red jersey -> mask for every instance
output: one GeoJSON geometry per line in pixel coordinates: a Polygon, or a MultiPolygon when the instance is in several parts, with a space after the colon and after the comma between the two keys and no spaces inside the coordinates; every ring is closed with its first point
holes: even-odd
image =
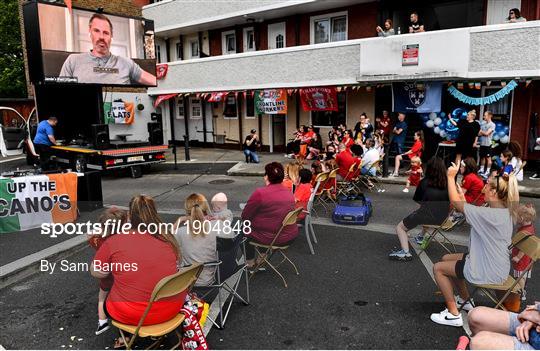
{"type": "MultiPolygon", "coordinates": [[[[296,189],[294,194],[295,200],[296,205],[295,208],[302,208],[307,211],[307,206],[311,195],[312,189],[311,183],[303,183],[298,185],[296,189]]],[[[298,219],[300,220],[304,218],[305,218],[306,214],[303,212],[299,214],[298,219]]]]}
{"type": "Polygon", "coordinates": [[[408,180],[411,186],[418,186],[419,183],[421,179],[421,173],[422,168],[420,165],[416,165],[411,167],[410,174],[408,178],[408,180]]]}
{"type": "MultiPolygon", "coordinates": [[[[522,271],[526,269],[531,262],[531,258],[529,256],[525,255],[517,262],[518,263],[512,262],[513,268],[515,271],[522,271]]],[[[526,225],[521,227],[516,231],[519,232],[523,232],[527,234],[528,235],[535,235],[535,229],[534,227],[531,223],[530,225],[526,225]]],[[[512,250],[512,257],[515,257],[520,251],[519,249],[514,247],[512,250]]]]}
{"type": "Polygon", "coordinates": [[[342,142],[346,147],[348,149],[354,144],[354,140],[353,139],[349,137],[346,137],[342,139],[342,142]]]}
{"type": "MultiPolygon", "coordinates": [[[[119,234],[109,237],[98,250],[94,258],[93,264],[96,271],[106,272],[110,271],[114,279],[114,282],[106,300],[106,308],[111,317],[120,322],[126,324],[137,325],[146,308],[156,284],[163,278],[177,272],[177,258],[170,244],[159,239],[153,235],[145,233],[134,233],[130,234],[119,234]]],[[[186,292],[181,294],[154,302],[145,320],[143,325],[158,324],[169,320],[178,314],[183,305],[186,292]]]]}
{"type": "Polygon", "coordinates": [[[467,190],[464,195],[467,203],[473,204],[478,206],[484,204],[484,196],[482,192],[484,187],[484,183],[482,179],[478,175],[473,173],[470,173],[463,177],[462,188],[467,190]]]}
{"type": "Polygon", "coordinates": [[[361,161],[357,158],[354,157],[348,149],[339,153],[336,157],[336,161],[339,167],[338,172],[337,172],[341,177],[350,179],[354,176],[351,173],[348,177],[350,167],[354,164],[359,164],[361,161]]]}
{"type": "Polygon", "coordinates": [[[383,116],[384,117],[381,117],[379,122],[377,124],[377,130],[382,130],[385,136],[388,136],[392,130],[390,117],[386,116],[387,117],[383,116]],[[384,127],[380,124],[383,122],[387,123],[387,125],[388,126],[384,127]]]}
{"type": "Polygon", "coordinates": [[[409,154],[408,155],[411,160],[414,157],[421,157],[422,155],[423,144],[422,143],[420,140],[416,140],[413,145],[411,149],[410,148],[411,153],[409,154]]]}

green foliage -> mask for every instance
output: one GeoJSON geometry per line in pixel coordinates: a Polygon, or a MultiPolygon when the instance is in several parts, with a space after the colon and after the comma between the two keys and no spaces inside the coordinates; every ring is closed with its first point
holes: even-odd
{"type": "Polygon", "coordinates": [[[27,97],[26,83],[21,34],[19,19],[18,4],[18,0],[1,0],[0,3],[0,98],[22,98],[27,97]]]}

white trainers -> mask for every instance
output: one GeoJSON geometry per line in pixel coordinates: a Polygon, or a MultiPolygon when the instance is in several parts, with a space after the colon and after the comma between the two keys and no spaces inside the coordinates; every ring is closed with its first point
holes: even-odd
{"type": "Polygon", "coordinates": [[[458,327],[462,327],[463,325],[463,320],[461,314],[460,314],[456,316],[452,314],[446,309],[445,309],[439,313],[435,313],[431,314],[430,319],[434,322],[438,324],[451,326],[458,327]]]}
{"type": "Polygon", "coordinates": [[[409,193],[409,189],[408,188],[404,188],[402,191],[405,193],[409,193]]]}
{"type": "Polygon", "coordinates": [[[469,301],[465,302],[460,296],[456,296],[455,298],[458,309],[461,309],[468,312],[472,310],[475,306],[474,307],[474,302],[472,298],[469,301]]]}

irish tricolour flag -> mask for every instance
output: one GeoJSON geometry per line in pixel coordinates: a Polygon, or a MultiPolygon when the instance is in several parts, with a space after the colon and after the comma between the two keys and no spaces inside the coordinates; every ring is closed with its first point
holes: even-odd
{"type": "Polygon", "coordinates": [[[73,222],[77,217],[77,175],[73,173],[65,173],[11,178],[0,178],[0,233],[10,233],[40,227],[42,223],[62,223],[73,222]]]}

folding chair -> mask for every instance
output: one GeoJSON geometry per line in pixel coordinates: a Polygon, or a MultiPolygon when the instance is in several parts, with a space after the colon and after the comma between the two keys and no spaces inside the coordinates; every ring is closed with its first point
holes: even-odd
{"type": "Polygon", "coordinates": [[[312,222],[312,217],[311,213],[313,209],[314,200],[321,184],[320,179],[312,190],[311,195],[308,202],[306,210],[301,211],[306,214],[306,215],[302,222],[298,223],[299,227],[303,227],[308,244],[311,254],[315,254],[311,240],[310,236],[312,236],[315,243],[317,243],[317,239],[314,232],[312,222]]]}
{"type": "Polygon", "coordinates": [[[347,196],[354,188],[353,184],[351,179],[353,178],[358,169],[359,165],[355,163],[353,163],[349,168],[345,177],[343,181],[337,181],[336,184],[337,184],[336,189],[336,196],[338,197],[341,195],[347,196]]]}
{"type": "MultiPolygon", "coordinates": [[[[475,288],[468,301],[473,297],[478,290],[482,291],[492,302],[496,304],[495,308],[501,308],[502,310],[506,310],[503,304],[510,294],[513,293],[519,294],[524,288],[524,284],[521,283],[523,278],[527,276],[536,262],[540,257],[540,239],[533,235],[527,235],[527,233],[522,232],[518,232],[514,237],[510,246],[509,249],[515,247],[531,258],[531,262],[527,268],[523,271],[517,279],[514,279],[510,274],[507,278],[505,282],[499,285],[493,284],[472,284],[475,288]],[[491,291],[504,292],[502,298],[498,299],[496,294],[491,293],[491,291]]],[[[460,306],[460,311],[462,307],[460,306]]]]}
{"type": "Polygon", "coordinates": [[[165,298],[174,296],[179,294],[186,290],[189,291],[196,281],[203,267],[201,264],[196,264],[184,268],[172,275],[162,278],[156,285],[146,308],[137,325],[132,325],[124,324],[112,319],[112,325],[118,328],[121,337],[127,349],[131,349],[137,337],[145,338],[150,337],[158,339],[147,348],[149,349],[159,344],[162,338],[166,335],[174,330],[178,338],[178,342],[172,349],[179,347],[181,343],[181,335],[178,331],[178,328],[185,319],[185,315],[180,313],[168,321],[159,324],[143,326],[144,321],[154,302],[165,298]],[[128,343],[124,331],[132,335],[128,343]]]}
{"type": "Polygon", "coordinates": [[[223,329],[235,298],[239,300],[245,305],[249,305],[249,278],[247,268],[245,264],[245,241],[247,240],[244,236],[239,234],[233,239],[217,237],[217,247],[218,261],[212,262],[204,263],[204,267],[216,267],[215,280],[213,284],[206,286],[197,286],[193,289],[197,291],[203,290],[207,290],[201,297],[203,300],[213,292],[217,291],[217,296],[219,307],[219,321],[216,321],[209,317],[206,318],[213,323],[218,329],[223,329]],[[245,276],[246,292],[246,298],[242,297],[237,291],[243,276],[245,276]],[[222,292],[223,290],[229,294],[222,302],[222,292]],[[224,314],[222,306],[228,303],[226,302],[230,295],[230,298],[224,314]],[[230,282],[227,281],[235,274],[237,276],[230,282]],[[238,263],[239,255],[242,260],[238,263]]]}
{"type": "Polygon", "coordinates": [[[440,245],[449,253],[455,253],[457,250],[454,244],[448,238],[444,233],[450,231],[455,227],[456,223],[451,220],[451,216],[448,216],[441,225],[423,225],[423,229],[430,230],[432,231],[428,234],[424,234],[427,236],[421,246],[421,251],[417,254],[419,255],[427,249],[432,241],[434,240],[440,245]],[[444,243],[451,245],[452,249],[451,251],[444,243]],[[441,240],[438,239],[437,236],[442,236],[441,240]]]}
{"type": "Polygon", "coordinates": [[[299,214],[302,210],[302,208],[297,208],[286,215],[282,222],[282,224],[271,243],[268,245],[251,241],[248,243],[254,246],[259,260],[260,259],[254,268],[254,272],[251,276],[250,279],[254,277],[260,267],[267,264],[271,269],[281,277],[286,288],[288,287],[285,279],[281,273],[277,269],[280,265],[286,261],[290,263],[295,270],[297,275],[299,275],[296,265],[289,259],[285,253],[289,246],[290,245],[275,245],[276,241],[285,227],[289,225],[296,225],[297,219],[299,214]],[[270,261],[275,252],[279,252],[283,258],[275,267],[270,261]],[[264,249],[264,253],[260,251],[264,249]]]}
{"type": "Polygon", "coordinates": [[[378,161],[373,162],[368,169],[367,174],[365,175],[360,175],[358,178],[358,183],[364,187],[368,190],[371,191],[376,187],[376,183],[378,183],[378,180],[376,176],[372,176],[371,173],[373,169],[374,171],[375,169],[376,175],[379,170],[380,164],[380,160],[376,160],[378,161]]]}
{"type": "Polygon", "coordinates": [[[323,196],[325,186],[327,182],[330,172],[324,172],[319,174],[318,174],[315,179],[315,187],[317,191],[313,193],[315,194],[314,198],[313,209],[315,212],[315,205],[320,204],[322,205],[325,210],[327,213],[327,209],[325,203],[321,198],[322,194],[323,196]]]}
{"type": "Polygon", "coordinates": [[[324,184],[322,191],[323,193],[319,198],[326,211],[326,204],[329,204],[330,200],[334,205],[336,204],[337,182],[336,178],[338,169],[333,169],[335,170],[330,171],[324,184]],[[326,186],[330,184],[330,187],[326,186]]]}

